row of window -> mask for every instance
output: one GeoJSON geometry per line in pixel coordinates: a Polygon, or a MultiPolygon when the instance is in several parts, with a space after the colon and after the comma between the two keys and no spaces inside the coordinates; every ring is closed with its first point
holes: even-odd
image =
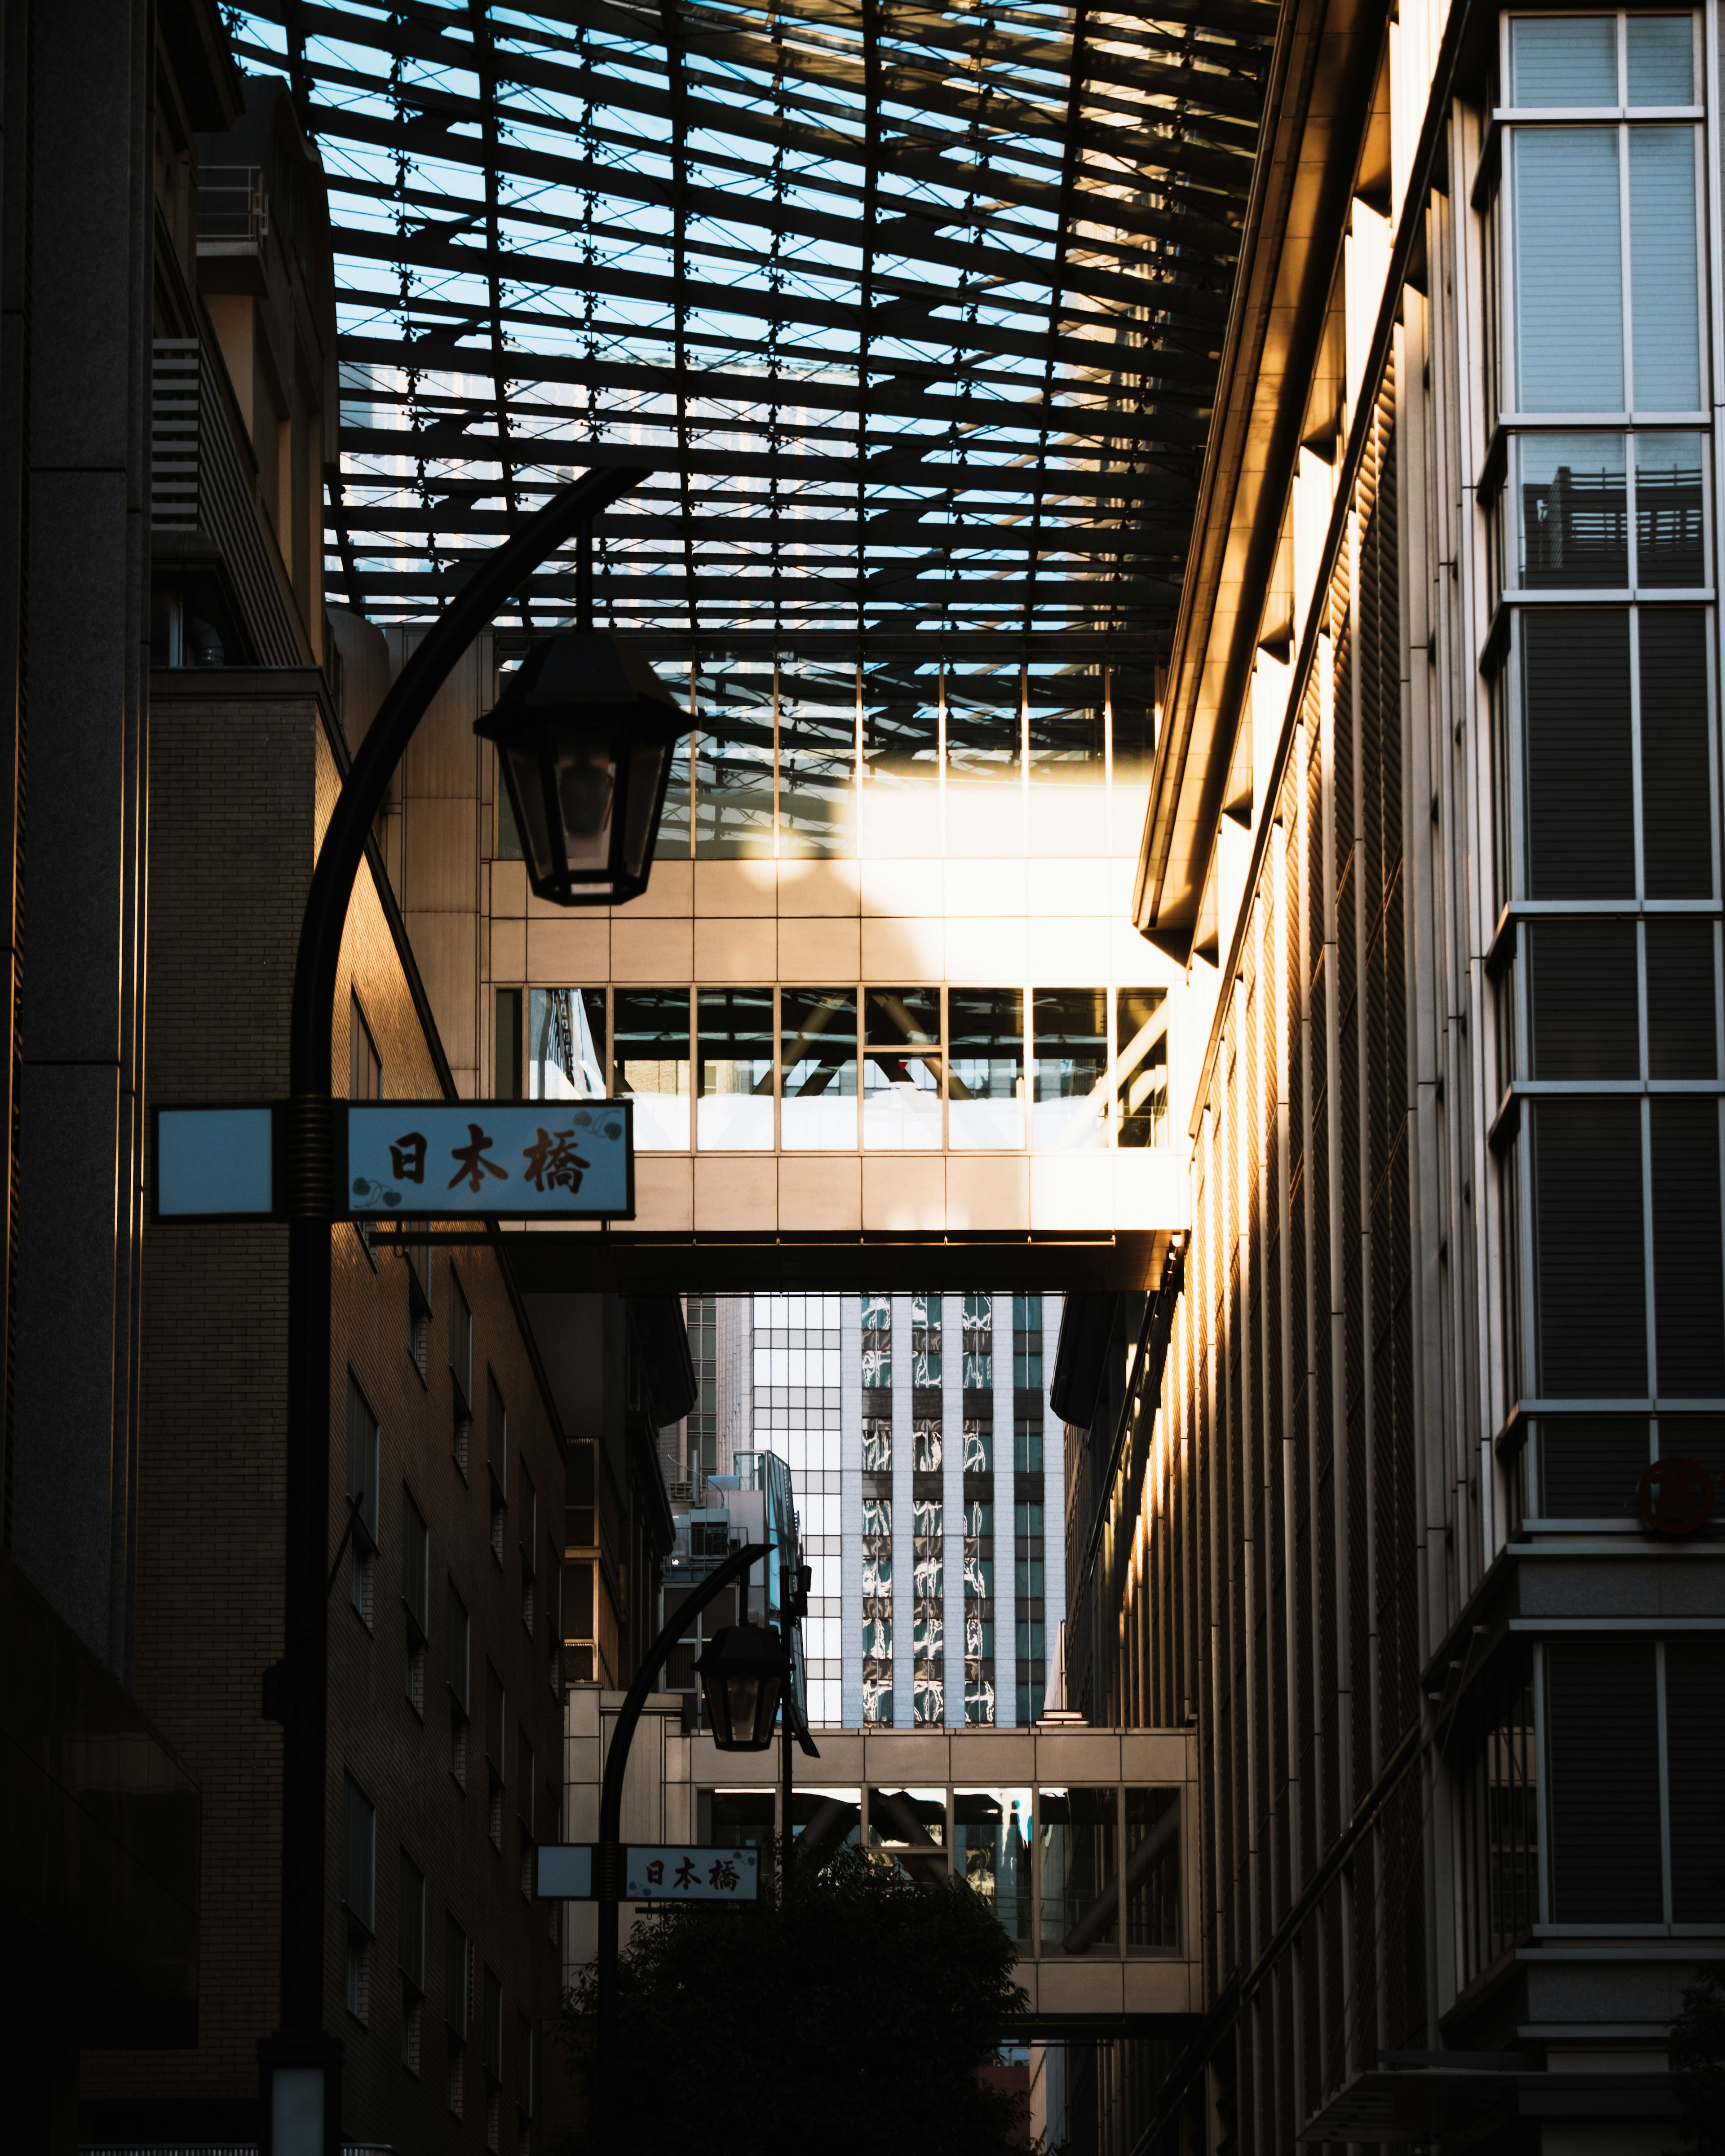
{"type": "MultiPolygon", "coordinates": [[[[1111,776],[1137,788],[1147,782],[1154,752],[1153,683],[1120,667],[1101,673],[1040,663],[957,670],[936,660],[824,664],[815,660],[699,658],[680,683],[691,704],[691,729],[675,759],[657,848],[659,858],[922,857],[939,855],[1096,854],[1107,843],[1102,791],[1111,776]]],[[[520,859],[520,837],[500,789],[497,854],[520,859]]],[[[680,670],[661,662],[658,670],[670,685],[680,670]]]]}
{"type": "MultiPolygon", "coordinates": [[[[983,1899],[1009,1938],[1025,1955],[1106,1957],[1178,1954],[1182,1951],[1180,1792],[1174,1788],[1048,1786],[1001,1789],[809,1789],[792,1796],[792,1831],[802,1848],[865,1847],[896,1861],[908,1876],[926,1886],[955,1877],[983,1899]]],[[[772,1790],[714,1789],[696,1791],[697,1838],[712,1844],[765,1847],[777,1830],[776,1799],[772,1790]]]]}
{"type": "MultiPolygon", "coordinates": [[[[477,1956],[474,1941],[452,1912],[444,1912],[442,1971],[444,2088],[446,2107],[457,2118],[465,2118],[473,2096],[482,2096],[487,2148],[499,2152],[506,2080],[506,2003],[502,1979],[477,1956]],[[482,2091],[470,2089],[468,2064],[476,2023],[482,2091]]],[[[344,1775],[341,1891],[347,1920],[346,2000],[347,2010],[361,2025],[369,2025],[375,2011],[373,1967],[377,1930],[377,1827],[376,1807],[352,1773],[344,1775]]],[[[418,2079],[427,2071],[425,2009],[428,1994],[428,1892],[424,1873],[404,1846],[398,1851],[396,1964],[400,1991],[400,2056],[403,2067],[418,2079]]],[[[526,2015],[512,2016],[515,2050],[508,2077],[523,2146],[537,2106],[537,2031],[526,2015]]]]}
{"type": "Polygon", "coordinates": [[[702,1151],[855,1150],[1078,1150],[1167,1142],[1168,1045],[1165,990],[907,987],[500,989],[497,993],[497,1088],[507,1098],[632,1097],[638,1151],[687,1151],[693,1138],[702,1151]]]}
{"type": "Polygon", "coordinates": [[[1504,23],[1491,324],[1497,429],[1480,498],[1490,509],[1498,624],[1487,652],[1499,680],[1497,846],[1502,896],[1517,910],[1495,952],[1500,1108],[1492,1136],[1505,1167],[1501,1223],[1508,1281],[1507,1394],[1532,1409],[1533,1441],[1522,1462],[1524,1502],[1548,1517],[1622,1517],[1655,1442],[1669,1451],[1676,1432],[1658,1404],[1725,1400],[1725,1244],[1721,1209],[1722,996],[1713,637],[1711,474],[1701,17],[1690,13],[1512,16],[1504,23]]]}
{"type": "Polygon", "coordinates": [[[1457,1758],[1461,1940],[1465,1979],[1471,1979],[1538,1925],[1653,1932],[1716,1929],[1725,1921],[1725,1871],[1719,1864],[1721,1790],[1725,1789],[1725,1640],[1694,1635],[1663,1640],[1633,1637],[1548,1642],[1489,1693],[1457,1758]]]}

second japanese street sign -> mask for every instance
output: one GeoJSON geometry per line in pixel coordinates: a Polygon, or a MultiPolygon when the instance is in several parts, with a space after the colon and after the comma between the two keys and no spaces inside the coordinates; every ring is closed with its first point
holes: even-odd
{"type": "Polygon", "coordinates": [[[350,1104],[347,1110],[347,1203],[351,1213],[370,1217],[628,1218],[633,1215],[632,1102],[543,1101],[522,1103],[350,1104]]]}
{"type": "MultiPolygon", "coordinates": [[[[624,1900],[630,1902],[675,1901],[753,1902],[758,1898],[759,1860],[756,1849],[677,1845],[630,1846],[625,1849],[624,1900]]],[[[594,1899],[593,1845],[546,1845],[536,1850],[536,1891],[540,1899],[588,1900],[594,1899]]]]}
{"type": "Polygon", "coordinates": [[[752,1848],[731,1849],[680,1846],[630,1846],[627,1849],[624,1897],[625,1901],[754,1901],[758,1895],[758,1852],[752,1848]]]}

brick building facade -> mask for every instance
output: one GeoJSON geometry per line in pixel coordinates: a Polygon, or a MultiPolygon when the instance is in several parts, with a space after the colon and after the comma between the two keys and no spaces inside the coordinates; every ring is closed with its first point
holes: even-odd
{"type": "MultiPolygon", "coordinates": [[[[330,1593],[326,2026],[343,2035],[347,2131],[412,2148],[527,2147],[536,2098],[536,2033],[555,2007],[559,1964],[546,1915],[524,1893],[531,1840],[557,1835],[563,1465],[559,1430],[525,1318],[499,1257],[485,1242],[387,1250],[347,1224],[333,1229],[330,1550],[341,1544],[352,1495],[365,1491],[330,1593]]],[[[280,1653],[287,1280],[285,1228],[164,1226],[150,1235],[142,1328],[143,1399],[135,1650],[137,1690],[204,1785],[203,1994],[197,2050],[86,2060],[86,2116],[101,2136],[244,2133],[254,2100],[257,2040],[275,2024],[280,1732],[260,1716],[261,1672],[280,1653]]],[[[289,984],[302,897],[345,752],[319,672],[159,674],[153,683],[150,1101],[259,1099],[285,1088],[289,984]]],[[[454,1089],[393,898],[374,872],[356,892],[342,951],[335,1090],[427,1099],[454,1089]]]]}

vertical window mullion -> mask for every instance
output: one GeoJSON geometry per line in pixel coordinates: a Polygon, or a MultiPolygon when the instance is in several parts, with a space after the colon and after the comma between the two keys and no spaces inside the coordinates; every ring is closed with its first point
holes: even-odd
{"type": "Polygon", "coordinates": [[[772,705],[773,745],[773,856],[776,860],[782,856],[783,850],[782,841],[780,706],[780,663],[778,654],[775,650],[773,666],[772,705]]]}
{"type": "Polygon", "coordinates": [[[1646,926],[1644,919],[1636,922],[1639,1066],[1641,1077],[1645,1081],[1651,1069],[1648,1020],[1646,939],[1646,926]]]}
{"type": "Polygon", "coordinates": [[[1552,1830],[1544,1654],[1543,1646],[1537,1643],[1532,1650],[1533,1745],[1536,1785],[1533,1810],[1537,1824],[1538,1891],[1538,1922],[1548,1924],[1551,1920],[1550,1861],[1552,1830]]]}
{"type": "MultiPolygon", "coordinates": [[[[1631,251],[1630,146],[1630,130],[1625,121],[1617,126],[1621,275],[1620,321],[1622,338],[1625,413],[1633,414],[1638,407],[1634,369],[1634,264],[1631,251]]],[[[1620,74],[1625,65],[1623,50],[1627,28],[1621,14],[1618,18],[1620,101],[1626,105],[1627,87],[1620,74]]]]}
{"type": "Polygon", "coordinates": [[[1629,608],[1630,656],[1630,680],[1632,819],[1636,897],[1645,901],[1646,889],[1646,866],[1644,834],[1644,789],[1642,765],[1640,609],[1633,605],[1629,608]]]}
{"type": "Polygon", "coordinates": [[[1671,1839],[1667,1736],[1667,1711],[1665,1641],[1655,1642],[1657,1751],[1661,1830],[1661,1886],[1663,1921],[1668,1927],[1672,1921],[1671,1839]]]}
{"type": "Polygon", "coordinates": [[[1657,1284],[1655,1275],[1653,1229],[1651,1102],[1644,1091],[1640,1101],[1644,1240],[1647,1382],[1649,1396],[1656,1409],[1660,1391],[1656,1312],[1657,1284]]]}

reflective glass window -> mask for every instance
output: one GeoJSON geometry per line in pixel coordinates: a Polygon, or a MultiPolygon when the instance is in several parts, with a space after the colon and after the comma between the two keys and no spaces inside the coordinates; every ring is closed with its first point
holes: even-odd
{"type": "Polygon", "coordinates": [[[1024,1001],[1022,990],[953,988],[948,990],[948,1144],[954,1149],[1014,1149],[1024,1144],[1024,1001]]]}
{"type": "Polygon", "coordinates": [[[1033,1805],[1029,1789],[954,1790],[952,1800],[953,1870],[990,1907],[1004,1932],[1028,1955],[1031,1934],[1033,1805]]]}
{"type": "Polygon", "coordinates": [[[1523,434],[1517,442],[1517,480],[1514,491],[1517,531],[1517,582],[1525,589],[1622,589],[1630,583],[1628,499],[1624,437],[1620,434],[1523,434]]]}
{"type": "Polygon", "coordinates": [[[924,857],[938,854],[941,843],[941,670],[937,660],[918,665],[908,659],[867,663],[862,677],[862,851],[873,857],[924,857]]]}
{"type": "Polygon", "coordinates": [[[856,685],[854,667],[827,667],[809,660],[782,660],[778,675],[778,851],[783,857],[822,858],[855,854],[856,685]]]}
{"type": "Polygon", "coordinates": [[[1639,433],[1635,438],[1636,583],[1651,588],[1693,588],[1707,582],[1703,438],[1696,433],[1679,432],[1639,433]]]}
{"type": "Polygon", "coordinates": [[[634,1141],[638,1151],[687,1150],[690,1142],[690,997],[687,988],[618,988],[614,991],[614,1065],[616,1095],[634,1100],[634,1141]]]}
{"type": "Polygon", "coordinates": [[[1033,995],[1032,1050],[1034,1079],[1032,1145],[1038,1150],[1090,1149],[1107,1142],[1107,1019],[1106,992],[1099,989],[1037,989],[1033,995]]]}
{"type": "Polygon", "coordinates": [[[1627,90],[1630,106],[1685,106],[1695,104],[1695,18],[1691,13],[1669,15],[1629,15],[1626,21],[1627,90]]]}
{"type": "Polygon", "coordinates": [[[1140,1148],[1168,1143],[1168,1022],[1166,990],[1156,988],[1123,988],[1116,992],[1116,1036],[1117,1043],[1115,1089],[1117,1142],[1121,1147],[1140,1148]]]}
{"type": "Polygon", "coordinates": [[[947,675],[945,685],[947,760],[947,825],[949,855],[982,857],[1021,855],[1024,845],[1022,789],[1022,670],[1016,663],[947,675]]]}
{"type": "Polygon", "coordinates": [[[854,1150],[857,1142],[857,998],[854,989],[809,989],[786,988],[780,991],[781,1143],[784,1150],[854,1150]]]}
{"type": "Polygon", "coordinates": [[[773,853],[774,670],[772,661],[714,657],[701,660],[696,675],[695,798],[696,855],[701,859],[770,857],[773,853]]]}
{"type": "Polygon", "coordinates": [[[701,988],[697,994],[698,1094],[697,1141],[703,1150],[772,1150],[773,1144],[773,998],[771,988],[701,988]]]}
{"type": "Polygon", "coordinates": [[[530,992],[527,1080],[527,1097],[533,1099],[597,1098],[605,1096],[606,1044],[605,991],[602,988],[535,988],[530,992]]]}
{"type": "Polygon", "coordinates": [[[1117,1794],[1113,1787],[1063,1789],[1043,1788],[1038,1791],[1036,1821],[1041,1855],[1041,1951],[1043,1955],[1118,1953],[1120,1884],[1117,1869],[1117,1794]]]}
{"type": "Polygon", "coordinates": [[[1101,675],[1034,662],[1026,669],[1024,693],[1029,777],[1029,844],[1033,854],[1084,856],[1101,850],[1106,844],[1106,718],[1101,675]]]}
{"type": "Polygon", "coordinates": [[[1617,21],[1612,14],[1515,18],[1511,23],[1510,104],[1518,108],[1614,106],[1618,103],[1617,21]]]}
{"type": "Polygon", "coordinates": [[[770,1845],[777,1828],[774,1791],[757,1788],[744,1789],[702,1789],[696,1792],[697,1842],[709,1847],[751,1847],[764,1851],[770,1845]]]}
{"type": "Polygon", "coordinates": [[[1631,128],[1629,131],[1629,156],[1634,406],[1641,412],[1695,410],[1701,403],[1699,275],[1697,225],[1698,130],[1692,126],[1631,128]]]}
{"type": "Polygon", "coordinates": [[[864,1143],[868,1148],[886,1150],[940,1150],[942,1141],[940,991],[934,987],[865,989],[863,1107],[864,1143]]]}
{"type": "Polygon", "coordinates": [[[1517,408],[1524,412],[1610,412],[1625,408],[1618,134],[1609,129],[1557,126],[1517,130],[1511,136],[1514,192],[1514,286],[1517,408]]]}
{"type": "Polygon", "coordinates": [[[1127,1944],[1128,1953],[1178,1953],[1180,1949],[1181,1836],[1179,1791],[1171,1788],[1129,1788],[1125,1790],[1125,1879],[1127,1908],[1127,1944]]]}
{"type": "Polygon", "coordinates": [[[843,1847],[861,1846],[861,1794],[860,1789],[795,1788],[792,1796],[792,1828],[798,1864],[818,1867],[843,1847]]]}
{"type": "Polygon", "coordinates": [[[946,1794],[945,1789],[896,1789],[870,1788],[868,1792],[868,1845],[892,1856],[910,1877],[920,1883],[937,1884],[947,1876],[946,1794]]]}

